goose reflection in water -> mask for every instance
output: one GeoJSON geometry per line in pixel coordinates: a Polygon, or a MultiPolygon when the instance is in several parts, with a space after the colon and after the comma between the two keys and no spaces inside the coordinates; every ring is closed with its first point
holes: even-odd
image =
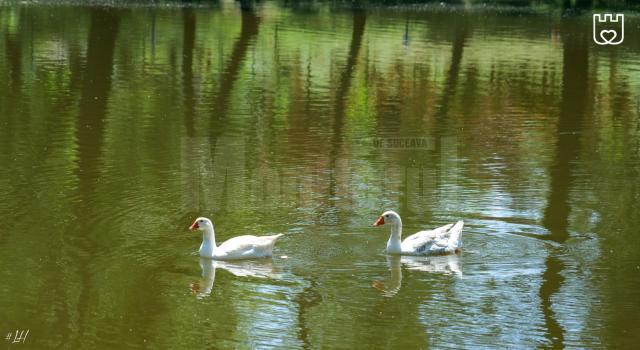
{"type": "Polygon", "coordinates": [[[200,282],[194,282],[190,284],[190,289],[199,299],[211,295],[215,281],[216,270],[219,268],[226,270],[237,277],[246,277],[267,278],[274,279],[280,276],[275,270],[271,259],[251,260],[231,262],[227,261],[219,261],[207,258],[200,258],[199,262],[202,273],[202,278],[200,282]]]}
{"type": "Polygon", "coordinates": [[[462,272],[459,261],[459,255],[455,254],[450,255],[425,257],[415,256],[387,256],[387,262],[391,273],[389,278],[385,282],[377,280],[372,281],[372,286],[383,293],[387,297],[392,297],[398,293],[401,287],[402,281],[402,264],[406,269],[431,273],[454,274],[461,278],[462,272]]]}

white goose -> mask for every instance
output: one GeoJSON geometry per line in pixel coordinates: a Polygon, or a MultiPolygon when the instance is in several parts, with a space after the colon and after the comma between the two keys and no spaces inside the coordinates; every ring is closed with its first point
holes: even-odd
{"type": "Polygon", "coordinates": [[[217,260],[235,260],[268,257],[272,255],[273,248],[276,240],[284,234],[280,234],[259,237],[251,235],[245,235],[232,238],[226,241],[219,246],[216,246],[214,228],[212,221],[208,218],[198,217],[190,227],[190,230],[198,230],[203,231],[203,240],[199,250],[200,256],[217,260]]]}
{"type": "Polygon", "coordinates": [[[387,224],[391,226],[391,234],[386,247],[386,252],[390,254],[405,255],[442,255],[454,253],[458,253],[462,244],[461,239],[462,228],[464,224],[462,220],[454,224],[450,224],[431,230],[418,232],[401,241],[402,229],[402,222],[400,217],[395,211],[385,211],[372,226],[379,226],[387,224]]]}

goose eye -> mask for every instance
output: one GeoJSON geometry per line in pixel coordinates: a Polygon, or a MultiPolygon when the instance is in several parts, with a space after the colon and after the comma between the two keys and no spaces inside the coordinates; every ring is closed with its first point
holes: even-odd
{"type": "Polygon", "coordinates": [[[385,215],[386,218],[390,217],[388,216],[390,215],[385,215]]]}

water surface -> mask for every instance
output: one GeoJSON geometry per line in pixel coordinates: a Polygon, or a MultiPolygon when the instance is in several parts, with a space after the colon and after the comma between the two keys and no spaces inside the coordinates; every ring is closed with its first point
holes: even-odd
{"type": "MultiPolygon", "coordinates": [[[[355,9],[318,5],[288,7],[269,2],[253,6],[222,2],[214,6],[127,6],[17,5],[0,7],[0,330],[3,335],[21,328],[31,330],[24,345],[33,348],[434,348],[631,348],[640,341],[640,240],[637,232],[640,192],[640,44],[632,39],[617,47],[598,47],[591,42],[591,16],[561,16],[552,11],[446,8],[355,9]],[[464,252],[458,256],[427,258],[392,258],[382,254],[389,232],[370,227],[380,213],[388,208],[400,212],[406,233],[465,219],[464,252]],[[274,260],[220,264],[197,257],[201,236],[186,230],[196,216],[213,217],[219,242],[239,234],[286,233],[277,244],[274,260]]],[[[638,18],[627,14],[627,28],[638,28],[638,18]]]]}

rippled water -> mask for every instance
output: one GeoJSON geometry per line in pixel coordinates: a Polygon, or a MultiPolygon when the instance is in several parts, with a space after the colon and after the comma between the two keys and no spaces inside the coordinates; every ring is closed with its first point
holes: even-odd
{"type": "Polygon", "coordinates": [[[29,329],[24,345],[33,348],[522,348],[633,348],[640,340],[640,240],[637,233],[640,192],[640,45],[633,38],[640,23],[634,12],[627,13],[628,41],[617,47],[598,47],[591,42],[591,14],[565,16],[548,9],[420,7],[355,9],[326,5],[289,6],[273,3],[252,5],[222,2],[214,6],[141,6],[9,5],[0,7],[0,326],[0,334],[29,329]],[[401,213],[407,234],[464,218],[464,250],[459,256],[389,258],[383,252],[389,232],[370,225],[387,208],[401,213]],[[197,257],[201,237],[186,229],[200,215],[214,218],[218,242],[239,234],[284,233],[272,260],[224,263],[197,257]]]}

